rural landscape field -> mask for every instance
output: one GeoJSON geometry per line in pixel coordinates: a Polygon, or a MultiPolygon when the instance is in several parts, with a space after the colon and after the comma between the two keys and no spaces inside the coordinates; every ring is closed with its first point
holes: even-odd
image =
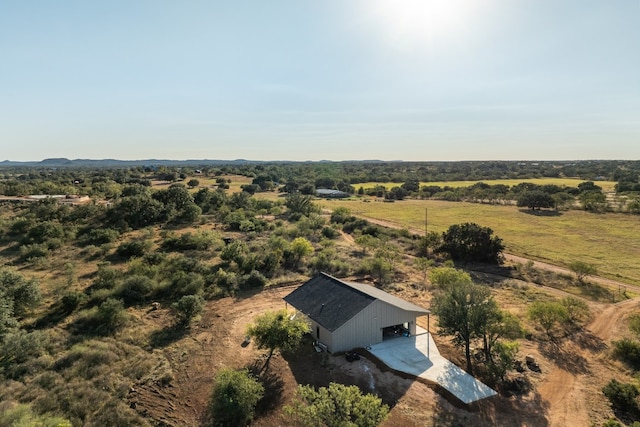
{"type": "Polygon", "coordinates": [[[448,171],[468,165],[405,163],[259,163],[85,167],[26,165],[3,166],[0,184],[0,298],[0,425],[85,426],[119,425],[192,426],[225,425],[342,425],[425,426],[597,426],[636,425],[640,408],[637,370],[640,366],[640,206],[636,186],[640,186],[638,162],[578,163],[565,168],[572,178],[557,177],[564,164],[542,166],[504,163],[520,176],[505,180],[479,162],[474,173],[486,175],[464,183],[446,180],[448,171]],[[288,308],[282,299],[320,271],[347,281],[365,283],[431,311],[431,318],[419,318],[418,326],[431,330],[441,354],[497,391],[497,395],[466,405],[434,383],[394,371],[363,348],[355,348],[360,359],[349,362],[343,353],[317,351],[311,330],[292,343],[264,338],[257,326],[270,314],[288,308]],[[471,335],[462,338],[459,320],[445,311],[447,297],[466,286],[467,292],[480,292],[487,310],[471,335]],[[344,420],[303,398],[302,385],[318,391],[340,386],[357,386],[334,400],[334,404],[352,405],[344,420]],[[368,399],[366,416],[355,409],[360,399],[368,399]],[[331,190],[337,198],[317,197],[317,189],[331,190]],[[465,360],[465,342],[473,357],[465,360]],[[441,178],[429,181],[426,171],[441,178]]]}

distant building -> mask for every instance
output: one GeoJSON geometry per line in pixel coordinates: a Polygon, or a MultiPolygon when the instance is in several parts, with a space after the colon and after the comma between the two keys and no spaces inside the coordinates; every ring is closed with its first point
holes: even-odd
{"type": "Polygon", "coordinates": [[[342,191],[331,189],[317,189],[316,192],[316,196],[324,198],[347,198],[351,196],[350,194],[342,191]]]}

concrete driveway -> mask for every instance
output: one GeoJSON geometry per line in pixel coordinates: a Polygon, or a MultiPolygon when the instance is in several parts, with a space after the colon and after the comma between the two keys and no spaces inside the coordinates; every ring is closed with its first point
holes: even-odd
{"type": "Polygon", "coordinates": [[[393,338],[378,344],[372,345],[368,351],[392,369],[426,379],[438,384],[450,392],[464,403],[468,404],[497,394],[495,391],[473,377],[440,355],[431,335],[425,330],[419,327],[415,336],[393,338]]]}

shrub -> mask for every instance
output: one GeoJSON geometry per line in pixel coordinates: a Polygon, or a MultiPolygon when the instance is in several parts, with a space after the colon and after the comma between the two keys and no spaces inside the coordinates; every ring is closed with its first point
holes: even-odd
{"type": "Polygon", "coordinates": [[[204,299],[197,295],[187,295],[171,305],[171,308],[176,318],[177,324],[179,326],[185,327],[189,325],[192,319],[193,319],[201,313],[204,307],[204,299]]]}
{"type": "Polygon", "coordinates": [[[637,398],[640,394],[640,392],[635,385],[628,383],[621,383],[614,379],[612,379],[607,385],[603,387],[602,391],[609,400],[615,409],[622,411],[631,415],[638,413],[639,409],[637,398]]]}
{"type": "Polygon", "coordinates": [[[252,270],[249,274],[243,275],[239,281],[239,287],[242,289],[249,289],[264,288],[268,282],[267,278],[263,274],[256,270],[252,270]]]}
{"type": "Polygon", "coordinates": [[[246,370],[242,370],[238,371],[230,369],[222,369],[216,376],[215,384],[210,401],[210,411],[213,418],[212,426],[242,426],[247,424],[254,419],[256,406],[264,394],[264,387],[246,370]]]}
{"type": "Polygon", "coordinates": [[[640,342],[632,339],[627,338],[623,338],[622,340],[612,342],[613,346],[613,354],[618,358],[626,363],[635,369],[640,369],[640,342]]]}
{"type": "Polygon", "coordinates": [[[104,244],[113,242],[117,240],[120,234],[117,230],[110,228],[95,228],[97,229],[92,229],[83,235],[79,239],[79,243],[84,246],[90,245],[94,245],[99,246],[104,244]]]}
{"type": "Polygon", "coordinates": [[[153,293],[155,283],[148,277],[140,275],[135,275],[127,278],[123,283],[120,291],[120,295],[126,304],[135,304],[144,302],[153,293]]]}
{"type": "Polygon", "coordinates": [[[344,426],[373,427],[377,426],[385,420],[389,411],[389,407],[383,403],[380,398],[371,394],[363,394],[357,386],[348,386],[330,382],[329,387],[320,387],[317,391],[311,386],[300,385],[296,392],[296,399],[292,405],[285,407],[285,413],[293,417],[303,425],[312,426],[344,426]]]}
{"type": "Polygon", "coordinates": [[[117,300],[113,298],[109,298],[99,306],[94,319],[101,329],[110,332],[120,329],[127,322],[128,318],[123,302],[121,300],[117,300]]]}
{"type": "Polygon", "coordinates": [[[62,296],[61,301],[62,308],[65,313],[72,313],[80,304],[86,300],[86,295],[80,292],[68,292],[62,296]]]}
{"type": "Polygon", "coordinates": [[[206,231],[205,232],[195,233],[187,232],[178,237],[170,237],[164,240],[162,244],[162,249],[166,251],[206,250],[216,245],[218,240],[217,236],[213,233],[206,231]]]}
{"type": "Polygon", "coordinates": [[[137,257],[141,257],[145,255],[147,251],[151,248],[152,243],[150,241],[141,239],[137,239],[121,243],[116,250],[116,254],[121,257],[126,258],[137,257]]]}
{"type": "Polygon", "coordinates": [[[45,244],[28,244],[26,245],[20,246],[19,253],[20,254],[19,259],[22,261],[27,261],[38,258],[42,258],[48,256],[49,252],[49,247],[45,244]]]}
{"type": "Polygon", "coordinates": [[[115,268],[111,267],[109,263],[104,262],[98,264],[98,268],[96,276],[91,286],[95,289],[112,289],[116,286],[117,282],[123,278],[123,273],[119,270],[115,268]]]}

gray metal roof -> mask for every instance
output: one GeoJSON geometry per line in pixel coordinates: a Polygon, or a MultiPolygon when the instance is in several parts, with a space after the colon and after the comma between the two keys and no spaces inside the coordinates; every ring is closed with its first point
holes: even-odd
{"type": "Polygon", "coordinates": [[[285,301],[328,330],[332,332],[336,330],[373,302],[379,300],[404,310],[428,315],[429,311],[385,292],[370,285],[344,282],[325,273],[319,273],[285,297],[285,301]]]}

